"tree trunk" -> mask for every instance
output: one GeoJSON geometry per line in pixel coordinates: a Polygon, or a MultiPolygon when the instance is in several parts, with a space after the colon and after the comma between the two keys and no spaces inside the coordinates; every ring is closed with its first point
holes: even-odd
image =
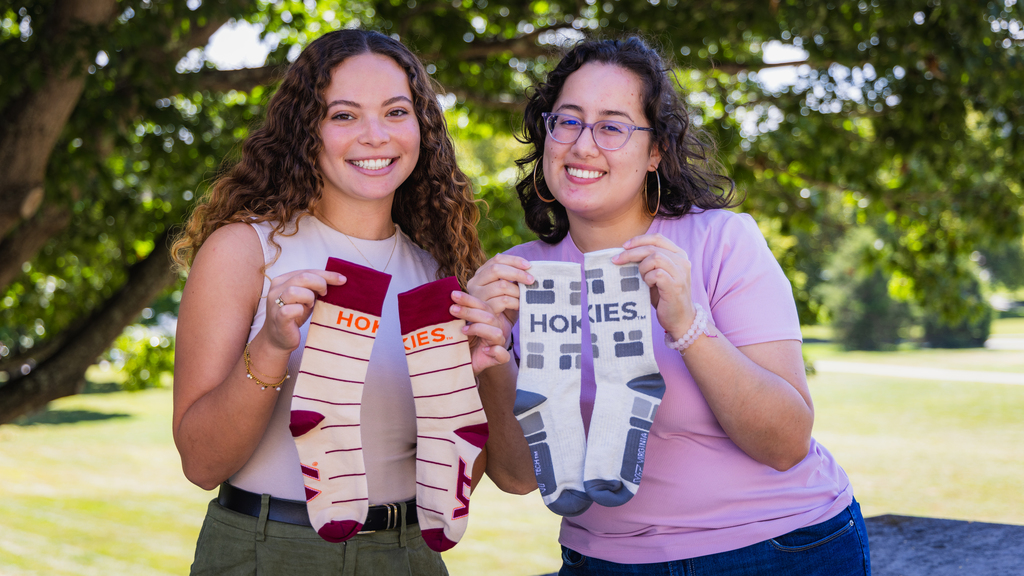
{"type": "Polygon", "coordinates": [[[156,239],[156,247],[149,256],[131,267],[127,282],[73,332],[62,337],[63,343],[52,355],[39,361],[35,368],[26,375],[17,375],[0,388],[0,424],[7,423],[20,416],[43,407],[51,400],[79,393],[83,388],[85,371],[124,329],[161,291],[174,282],[177,276],[172,270],[169,246],[169,232],[156,239]]]}
{"type": "MultiPolygon", "coordinates": [[[[76,70],[68,62],[61,62],[57,68],[50,70],[41,85],[20,95],[0,111],[0,190],[0,238],[5,238],[20,221],[32,217],[41,204],[44,196],[44,180],[50,155],[81,95],[85,84],[84,70],[76,70]]],[[[79,25],[98,25],[108,21],[113,17],[116,4],[115,0],[65,0],[54,7],[55,13],[62,15],[47,32],[52,42],[66,42],[70,30],[79,25]]],[[[89,60],[81,49],[79,57],[89,60]]]]}

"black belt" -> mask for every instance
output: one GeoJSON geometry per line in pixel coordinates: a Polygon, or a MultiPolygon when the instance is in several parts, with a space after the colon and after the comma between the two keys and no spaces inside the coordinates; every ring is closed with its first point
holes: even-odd
{"type": "MultiPolygon", "coordinates": [[[[260,515],[262,496],[233,486],[225,481],[219,486],[218,503],[227,509],[258,518],[260,515]]],[[[270,497],[268,519],[274,521],[303,526],[311,526],[305,502],[270,497]]],[[[366,520],[360,532],[369,532],[399,528],[402,524],[401,507],[397,504],[369,506],[366,520]]],[[[405,523],[409,525],[417,523],[416,506],[415,499],[406,502],[405,523]]]]}

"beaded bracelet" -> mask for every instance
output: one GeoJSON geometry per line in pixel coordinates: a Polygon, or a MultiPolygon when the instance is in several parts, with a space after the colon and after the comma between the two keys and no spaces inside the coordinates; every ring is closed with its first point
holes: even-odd
{"type": "Polygon", "coordinates": [[[690,346],[702,335],[711,336],[710,332],[707,329],[709,315],[700,304],[694,302],[695,314],[693,322],[685,334],[677,340],[673,340],[671,336],[667,331],[665,334],[665,343],[668,348],[679,351],[681,354],[690,346]]]}
{"type": "Polygon", "coordinates": [[[249,352],[249,344],[247,343],[244,349],[243,357],[247,373],[247,378],[254,381],[261,386],[261,390],[265,390],[268,387],[274,388],[276,391],[280,391],[281,386],[290,376],[286,369],[286,375],[277,383],[269,383],[261,380],[254,375],[251,365],[251,358],[249,352]]]}

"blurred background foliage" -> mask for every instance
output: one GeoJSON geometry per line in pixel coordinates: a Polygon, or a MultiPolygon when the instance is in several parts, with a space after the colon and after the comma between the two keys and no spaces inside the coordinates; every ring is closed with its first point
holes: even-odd
{"type": "Polygon", "coordinates": [[[486,207],[479,231],[489,255],[534,237],[523,225],[513,186],[520,146],[514,137],[525,93],[557,62],[559,51],[579,39],[640,32],[666,53],[695,120],[719,141],[719,157],[747,199],[740,209],[755,216],[792,283],[803,324],[832,323],[848,348],[882,348],[914,337],[937,346],[975,344],[986,335],[992,300],[1007,314],[1019,313],[1024,283],[1024,196],[1019,177],[1024,163],[1024,20],[1018,0],[921,0],[893,3],[876,0],[771,0],[766,2],[649,0],[506,1],[500,0],[255,1],[227,0],[13,0],[0,7],[0,183],[0,422],[81,389],[86,368],[99,359],[129,374],[125,387],[157,385],[172,366],[173,320],[182,282],[167,266],[167,237],[222,168],[232,162],[286,66],[310,40],[331,29],[360,26],[397,36],[421,56],[434,79],[464,166],[486,207]],[[250,61],[232,63],[216,57],[214,34],[237,34],[248,30],[264,44],[240,49],[250,61]],[[939,335],[956,332],[969,337],[944,341],[939,335]]]}

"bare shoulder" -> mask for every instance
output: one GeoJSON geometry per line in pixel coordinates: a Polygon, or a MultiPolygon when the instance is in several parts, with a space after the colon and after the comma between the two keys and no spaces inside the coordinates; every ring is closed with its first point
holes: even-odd
{"type": "Polygon", "coordinates": [[[245,223],[233,223],[221,227],[214,231],[204,243],[196,255],[195,264],[199,265],[201,260],[213,260],[221,264],[230,264],[230,260],[240,260],[247,264],[257,262],[259,267],[263,265],[263,256],[261,244],[258,235],[253,227],[245,223]]]}
{"type": "Polygon", "coordinates": [[[233,223],[215,230],[200,248],[189,272],[183,299],[202,300],[217,295],[231,294],[234,298],[226,299],[218,297],[223,303],[233,301],[254,312],[262,291],[264,258],[261,244],[257,233],[250,225],[243,223],[233,223]]]}

